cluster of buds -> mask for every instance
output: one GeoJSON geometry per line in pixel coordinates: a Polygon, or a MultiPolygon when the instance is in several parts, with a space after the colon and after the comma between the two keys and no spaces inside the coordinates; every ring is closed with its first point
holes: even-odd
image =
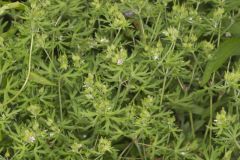
{"type": "Polygon", "coordinates": [[[148,57],[149,57],[154,60],[159,60],[163,50],[163,47],[161,41],[158,41],[156,45],[152,46],[146,45],[144,48],[144,52],[145,50],[144,54],[148,57]]]}
{"type": "Polygon", "coordinates": [[[112,106],[112,105],[109,100],[105,100],[104,99],[100,100],[96,102],[93,104],[96,110],[102,112],[110,111],[113,107],[112,106]]]}
{"type": "Polygon", "coordinates": [[[79,68],[83,63],[84,65],[84,62],[79,54],[73,54],[72,57],[72,59],[74,67],[79,68]]]}
{"type": "Polygon", "coordinates": [[[179,32],[176,28],[172,27],[171,27],[167,28],[167,29],[163,31],[163,33],[167,38],[169,40],[174,43],[175,41],[176,43],[176,41],[179,37],[179,32]]]}
{"type": "Polygon", "coordinates": [[[138,126],[142,126],[140,127],[144,126],[147,126],[149,123],[151,119],[151,114],[145,109],[143,109],[140,114],[138,119],[136,121],[136,125],[138,126]]]}
{"type": "Polygon", "coordinates": [[[211,53],[213,52],[211,52],[215,47],[213,43],[206,41],[202,41],[201,43],[200,41],[199,48],[202,52],[207,58],[207,59],[211,59],[212,58],[212,54],[211,53]]]}
{"type": "Polygon", "coordinates": [[[41,110],[41,107],[39,105],[33,104],[35,105],[31,105],[26,109],[35,117],[36,117],[40,114],[41,110]]]}
{"type": "Polygon", "coordinates": [[[218,21],[222,19],[223,15],[225,12],[224,8],[218,8],[214,11],[213,15],[213,19],[216,21],[218,21]]]}
{"type": "Polygon", "coordinates": [[[227,72],[226,74],[225,72],[224,78],[225,80],[228,85],[234,88],[238,88],[239,86],[238,82],[240,81],[240,72],[227,72]]]}
{"type": "Polygon", "coordinates": [[[83,88],[84,86],[84,93],[87,99],[92,100],[90,99],[94,99],[98,97],[102,97],[101,98],[105,96],[108,92],[108,87],[100,82],[97,81],[97,82],[94,81],[94,77],[92,73],[88,74],[88,76],[85,80],[84,84],[83,88]]]}
{"type": "Polygon", "coordinates": [[[196,35],[191,35],[189,36],[185,36],[183,39],[183,46],[186,51],[190,52],[194,52],[194,47],[195,49],[194,45],[197,40],[197,39],[196,35]]]}
{"type": "Polygon", "coordinates": [[[107,139],[101,137],[98,144],[98,152],[101,154],[105,154],[103,153],[110,152],[111,153],[113,149],[111,145],[111,141],[110,141],[107,139]]]}
{"type": "Polygon", "coordinates": [[[217,113],[216,118],[214,121],[215,125],[215,127],[217,135],[220,135],[224,130],[225,129],[234,122],[236,121],[236,116],[233,116],[227,115],[226,111],[225,111],[223,107],[221,111],[219,112],[221,113],[217,113]]]}
{"type": "Polygon", "coordinates": [[[121,11],[120,13],[120,11],[116,5],[111,5],[109,8],[108,13],[110,16],[111,20],[112,24],[111,22],[111,27],[115,29],[124,29],[130,26],[130,24],[126,19],[122,13],[121,11]]]}
{"type": "Polygon", "coordinates": [[[78,143],[74,142],[71,146],[72,152],[79,153],[80,149],[84,146],[80,143],[78,143]]]}
{"type": "Polygon", "coordinates": [[[96,10],[99,10],[100,9],[102,5],[99,0],[93,0],[93,2],[91,2],[91,6],[96,10]]]}
{"type": "Polygon", "coordinates": [[[117,65],[123,65],[123,64],[127,58],[128,54],[127,56],[127,50],[123,48],[118,49],[118,48],[115,47],[117,46],[111,45],[107,48],[106,55],[107,53],[106,57],[107,59],[111,58],[112,62],[113,63],[117,65]]]}
{"type": "Polygon", "coordinates": [[[60,64],[60,68],[64,70],[66,70],[68,67],[68,59],[66,54],[63,54],[59,56],[58,60],[60,64]]]}
{"type": "Polygon", "coordinates": [[[25,139],[23,140],[29,143],[34,143],[36,140],[36,134],[34,132],[27,129],[28,130],[25,130],[23,139],[25,139]]]}

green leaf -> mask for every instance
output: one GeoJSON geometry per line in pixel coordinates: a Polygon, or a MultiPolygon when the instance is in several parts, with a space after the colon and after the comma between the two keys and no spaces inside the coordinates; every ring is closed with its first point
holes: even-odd
{"type": "Polygon", "coordinates": [[[0,16],[4,14],[5,14],[6,11],[12,9],[17,9],[24,10],[25,9],[25,5],[21,3],[17,2],[12,2],[14,3],[10,3],[6,4],[0,8],[0,16]]]}
{"type": "Polygon", "coordinates": [[[240,37],[240,22],[237,22],[233,24],[228,31],[230,32],[233,37],[240,37]]]}
{"type": "Polygon", "coordinates": [[[47,79],[36,73],[32,72],[30,74],[30,80],[36,83],[44,85],[56,86],[56,84],[47,79]]]}
{"type": "Polygon", "coordinates": [[[226,3],[226,8],[230,10],[234,9],[238,9],[240,6],[240,1],[238,0],[227,0],[226,3]]]}
{"type": "Polygon", "coordinates": [[[220,44],[220,47],[213,53],[214,57],[213,59],[212,59],[208,62],[204,72],[203,77],[201,84],[203,85],[207,83],[210,78],[212,73],[218,70],[230,56],[232,56],[240,54],[240,50],[239,52],[240,46],[240,38],[233,38],[229,39],[220,44]]]}

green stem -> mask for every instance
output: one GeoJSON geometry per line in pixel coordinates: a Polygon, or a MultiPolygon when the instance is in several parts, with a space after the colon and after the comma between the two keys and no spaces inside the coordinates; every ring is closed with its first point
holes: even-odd
{"type": "Polygon", "coordinates": [[[140,147],[136,139],[134,142],[134,143],[137,149],[142,160],[146,160],[145,159],[143,155],[140,147]]]}
{"type": "Polygon", "coordinates": [[[63,116],[62,105],[61,92],[61,77],[58,82],[58,94],[59,102],[60,112],[60,116],[61,122],[63,120],[63,116]]]}
{"type": "Polygon", "coordinates": [[[210,145],[211,147],[212,133],[212,128],[213,114],[213,98],[211,94],[210,97],[210,118],[209,123],[210,128],[209,131],[210,129],[209,137],[210,141],[210,145]]]}
{"type": "Polygon", "coordinates": [[[158,26],[161,14],[161,12],[159,12],[156,23],[155,24],[153,32],[150,40],[151,42],[156,39],[157,36],[154,37],[154,35],[158,26]]]}
{"type": "Polygon", "coordinates": [[[174,49],[175,45],[175,43],[172,43],[169,48],[165,55],[162,57],[160,62],[158,62],[158,64],[154,69],[151,75],[152,77],[154,75],[157,70],[160,66],[161,64],[162,66],[162,63],[168,55],[170,52],[171,51],[174,49]]]}
{"type": "Polygon", "coordinates": [[[114,43],[116,41],[120,34],[121,30],[122,29],[118,29],[118,31],[113,41],[114,43]]]}
{"type": "Polygon", "coordinates": [[[240,150],[240,145],[236,139],[234,139],[234,141],[238,149],[240,150]]]}
{"type": "Polygon", "coordinates": [[[142,42],[145,43],[146,42],[146,38],[145,34],[144,25],[140,14],[138,15],[139,17],[140,26],[141,38],[142,42]]]}
{"type": "Polygon", "coordinates": [[[192,112],[189,112],[190,121],[192,134],[193,138],[195,138],[195,132],[194,125],[193,121],[192,112]]]}
{"type": "Polygon", "coordinates": [[[126,148],[125,146],[125,148],[121,153],[119,156],[118,160],[121,160],[123,155],[124,155],[124,154],[130,147],[133,143],[132,142],[128,144],[126,148]]]}
{"type": "Polygon", "coordinates": [[[164,74],[164,79],[162,89],[160,100],[160,105],[162,105],[164,95],[166,82],[167,78],[168,70],[167,68],[165,75],[164,74]]]}
{"type": "Polygon", "coordinates": [[[26,78],[24,82],[24,83],[21,88],[15,95],[16,96],[14,96],[10,99],[1,105],[0,106],[2,107],[7,105],[13,101],[22,93],[26,86],[28,82],[30,76],[31,70],[32,54],[33,48],[34,36],[32,33],[31,38],[31,42],[29,54],[28,66],[28,70],[26,78]]]}

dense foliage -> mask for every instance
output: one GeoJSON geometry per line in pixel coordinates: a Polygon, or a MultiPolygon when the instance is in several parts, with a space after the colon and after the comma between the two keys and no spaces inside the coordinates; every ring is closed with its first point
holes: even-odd
{"type": "Polygon", "coordinates": [[[239,0],[28,0],[15,2],[6,0],[0,2],[0,135],[0,151],[1,159],[50,159],[115,160],[119,159],[166,160],[237,160],[240,155],[240,115],[239,111],[240,97],[240,72],[238,55],[240,41],[239,0]]]}

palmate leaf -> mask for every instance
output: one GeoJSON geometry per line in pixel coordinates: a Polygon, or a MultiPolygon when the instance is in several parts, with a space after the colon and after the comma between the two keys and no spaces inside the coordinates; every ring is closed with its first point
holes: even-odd
{"type": "Polygon", "coordinates": [[[204,72],[203,77],[201,84],[204,85],[207,83],[211,76],[211,74],[219,69],[229,57],[240,54],[240,38],[233,38],[229,39],[220,44],[220,47],[216,50],[215,50],[213,54],[214,56],[215,57],[208,62],[204,72]]]}

